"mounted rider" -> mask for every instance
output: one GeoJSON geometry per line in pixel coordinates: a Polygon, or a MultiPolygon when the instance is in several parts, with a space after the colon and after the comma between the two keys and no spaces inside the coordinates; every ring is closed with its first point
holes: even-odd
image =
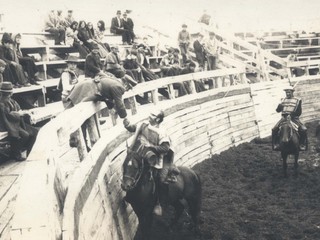
{"type": "Polygon", "coordinates": [[[135,146],[136,143],[138,143],[138,149],[133,149],[142,155],[142,157],[146,159],[150,166],[157,170],[157,178],[155,179],[156,187],[156,192],[158,200],[153,212],[157,215],[162,215],[162,210],[159,199],[162,195],[167,193],[167,185],[171,182],[175,182],[177,181],[176,177],[179,173],[179,171],[173,164],[174,153],[170,146],[170,140],[163,129],[161,124],[164,118],[164,113],[162,110],[154,109],[149,116],[149,121],[145,121],[141,123],[135,124],[131,124],[127,118],[124,119],[123,123],[126,129],[131,132],[135,132],[134,138],[131,147],[135,146]]]}
{"type": "Polygon", "coordinates": [[[272,136],[273,150],[280,150],[278,133],[280,125],[287,119],[285,118],[289,115],[290,116],[293,123],[297,124],[298,128],[298,132],[300,136],[300,150],[303,151],[307,150],[307,128],[302,123],[299,118],[302,112],[302,100],[298,98],[294,97],[294,88],[291,86],[289,86],[283,89],[285,90],[286,96],[278,106],[276,110],[278,112],[282,112],[282,117],[272,130],[272,136]]]}

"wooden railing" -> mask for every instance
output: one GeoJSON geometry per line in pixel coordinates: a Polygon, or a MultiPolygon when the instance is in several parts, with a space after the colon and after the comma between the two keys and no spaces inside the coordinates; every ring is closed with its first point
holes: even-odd
{"type": "MultiPolygon", "coordinates": [[[[105,104],[95,104],[88,102],[86,103],[81,103],[74,107],[61,113],[53,120],[44,126],[40,131],[32,151],[28,157],[26,164],[26,170],[22,180],[21,190],[17,199],[15,215],[13,221],[11,235],[11,239],[60,239],[62,235],[62,221],[65,199],[68,189],[69,180],[74,170],[81,164],[90,164],[90,159],[97,156],[88,154],[81,127],[85,123],[88,127],[88,139],[93,149],[100,146],[95,144],[101,136],[101,128],[98,117],[100,111],[106,107],[105,104]],[[78,147],[74,148],[69,147],[70,137],[71,137],[78,147]]],[[[172,84],[186,82],[193,86],[194,82],[201,79],[220,82],[218,85],[222,85],[224,81],[239,80],[239,82],[234,81],[234,84],[247,82],[245,76],[245,69],[235,68],[208,72],[203,72],[168,78],[150,82],[143,83],[132,90],[125,93],[124,99],[134,99],[134,96],[146,92],[151,92],[152,98],[154,104],[159,104],[158,89],[164,87],[169,89],[170,98],[175,99],[174,91],[172,84]]],[[[140,106],[141,110],[139,115],[144,114],[144,106],[140,106]]],[[[137,111],[133,102],[132,107],[133,114],[137,111]]],[[[113,123],[117,123],[117,118],[113,115],[114,120],[113,123]]],[[[115,144],[113,141],[109,144],[115,144]]],[[[122,125],[118,126],[123,129],[122,125]]]]}

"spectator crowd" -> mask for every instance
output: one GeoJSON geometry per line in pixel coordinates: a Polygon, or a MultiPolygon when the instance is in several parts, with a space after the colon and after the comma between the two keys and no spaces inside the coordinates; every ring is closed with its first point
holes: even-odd
{"type": "MultiPolygon", "coordinates": [[[[131,89],[139,83],[157,80],[162,77],[168,77],[193,73],[197,71],[212,70],[216,69],[218,53],[217,39],[212,31],[206,38],[203,33],[198,33],[195,41],[187,29],[189,27],[184,23],[178,35],[177,47],[167,47],[167,51],[160,56],[154,56],[154,51],[148,43],[148,36],[138,41],[134,32],[134,21],[127,15],[131,12],[127,10],[122,14],[120,10],[116,12],[116,16],[111,19],[110,33],[121,36],[122,42],[126,47],[125,59],[121,58],[118,45],[110,45],[105,41],[106,27],[105,23],[102,19],[94,26],[92,22],[87,22],[83,20],[78,21],[74,19],[72,10],[67,11],[67,16],[63,17],[62,11],[51,10],[45,21],[45,31],[51,33],[54,38],[55,45],[65,45],[74,47],[79,53],[79,58],[70,54],[66,60],[67,67],[61,74],[57,90],[65,108],[69,108],[82,101],[105,101],[109,108],[116,108],[121,119],[126,117],[126,102],[122,103],[121,97],[125,91],[131,89]],[[80,70],[78,66],[81,59],[85,59],[84,69],[80,70]],[[151,60],[161,59],[156,64],[156,70],[151,60]],[[80,80],[80,74],[84,74],[84,81],[80,80]],[[195,57],[191,54],[192,47],[195,57]]],[[[39,84],[44,79],[40,79],[38,69],[33,58],[23,54],[20,47],[22,34],[3,33],[0,49],[0,82],[3,86],[2,96],[0,103],[0,119],[10,119],[12,114],[18,119],[27,114],[21,111],[21,103],[10,99],[14,88],[26,87],[39,84]]],[[[30,135],[34,139],[37,131],[27,133],[21,132],[22,136],[19,131],[10,137],[21,139],[18,145],[14,147],[14,157],[18,160],[22,160],[19,147],[25,144],[30,135]]],[[[178,95],[182,96],[194,92],[189,82],[181,82],[172,84],[178,95]]],[[[207,90],[205,84],[202,80],[196,80],[194,89],[198,92],[207,90]]],[[[149,103],[148,93],[136,96],[136,101],[141,104],[149,103]]],[[[166,98],[170,98],[167,88],[159,88],[159,93],[166,98]]],[[[35,99],[31,98],[27,108],[31,108],[35,99]]],[[[8,130],[8,126],[0,123],[2,130],[8,130]]],[[[27,130],[32,129],[23,127],[14,125],[15,128],[27,130]]],[[[28,101],[29,96],[22,101],[28,101]]],[[[27,150],[31,149],[28,144],[27,150]]]]}

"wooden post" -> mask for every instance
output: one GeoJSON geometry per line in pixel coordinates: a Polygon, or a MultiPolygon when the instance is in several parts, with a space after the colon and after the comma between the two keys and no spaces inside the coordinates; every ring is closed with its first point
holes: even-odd
{"type": "Polygon", "coordinates": [[[114,111],[110,111],[109,109],[109,114],[111,118],[113,126],[115,126],[117,123],[117,113],[114,111]]]}
{"type": "Polygon", "coordinates": [[[86,122],[87,122],[87,128],[89,135],[91,146],[92,146],[98,141],[100,137],[100,133],[98,127],[99,123],[98,122],[97,115],[95,114],[89,118],[86,122]]]}
{"type": "Polygon", "coordinates": [[[127,100],[129,100],[130,108],[133,116],[134,115],[137,113],[136,103],[134,95],[133,97],[131,97],[127,100]]]}
{"type": "Polygon", "coordinates": [[[156,105],[159,101],[158,93],[158,89],[154,90],[152,90],[151,93],[153,104],[155,104],[156,105]]]}
{"type": "Polygon", "coordinates": [[[197,93],[196,90],[195,84],[194,80],[189,80],[191,81],[188,81],[190,85],[191,92],[192,94],[197,93]]]}
{"type": "Polygon", "coordinates": [[[173,88],[173,84],[169,84],[168,88],[169,86],[169,95],[170,99],[175,99],[175,89],[173,88]]]}
{"type": "Polygon", "coordinates": [[[76,145],[78,152],[80,161],[81,161],[86,158],[87,152],[85,140],[83,135],[82,130],[80,127],[78,130],[77,130],[69,136],[74,140],[74,141],[76,145]]]}

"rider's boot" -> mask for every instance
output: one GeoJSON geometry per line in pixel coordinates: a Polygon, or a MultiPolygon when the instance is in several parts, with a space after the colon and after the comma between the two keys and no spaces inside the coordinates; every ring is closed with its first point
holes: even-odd
{"type": "Polygon", "coordinates": [[[280,148],[279,141],[277,136],[277,132],[273,131],[272,132],[272,142],[273,150],[277,151],[281,149],[280,148]]]}
{"type": "Polygon", "coordinates": [[[306,141],[306,133],[305,131],[301,131],[300,134],[300,151],[305,151],[307,150],[306,141]]]}

